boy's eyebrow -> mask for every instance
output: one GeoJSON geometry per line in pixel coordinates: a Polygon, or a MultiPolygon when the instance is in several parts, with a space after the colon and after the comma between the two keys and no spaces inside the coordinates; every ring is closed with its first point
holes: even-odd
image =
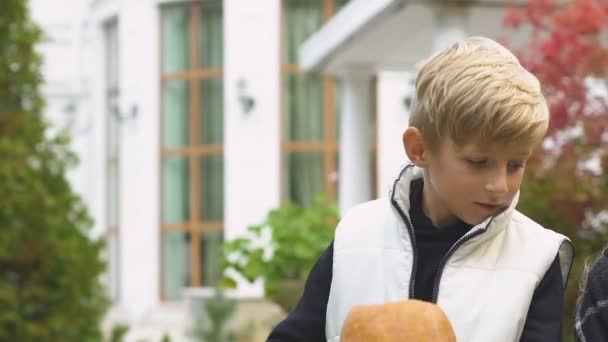
{"type": "Polygon", "coordinates": [[[529,151],[525,151],[518,153],[514,154],[515,157],[520,157],[524,159],[525,159],[529,158],[532,153],[532,150],[527,150],[529,151]]]}
{"type": "Polygon", "coordinates": [[[520,161],[526,161],[528,158],[529,160],[530,154],[525,153],[527,154],[520,154],[508,156],[509,158],[507,159],[511,160],[520,161]]]}
{"type": "Polygon", "coordinates": [[[490,155],[495,157],[502,155],[502,156],[507,155],[511,158],[522,159],[528,159],[532,153],[532,151],[523,151],[514,153],[509,155],[509,153],[499,153],[506,150],[504,148],[500,149],[498,148],[492,149],[494,148],[477,148],[474,150],[467,150],[462,148],[457,152],[467,154],[477,154],[490,155]]]}

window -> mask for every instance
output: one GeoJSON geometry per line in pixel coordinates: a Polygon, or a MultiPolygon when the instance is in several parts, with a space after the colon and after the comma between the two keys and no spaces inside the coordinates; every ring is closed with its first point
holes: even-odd
{"type": "MultiPolygon", "coordinates": [[[[346,4],[348,0],[283,0],[282,45],[282,64],[281,68],[282,90],[282,198],[304,205],[309,204],[317,193],[323,193],[329,200],[336,200],[338,192],[339,134],[339,121],[341,94],[340,84],[331,77],[320,77],[301,74],[297,61],[298,49],[304,41],[334,15],[336,11],[346,4]]],[[[370,147],[372,176],[376,180],[375,154],[376,142],[370,147]]],[[[371,189],[375,189],[375,181],[370,180],[373,185],[371,189]]]]}
{"type": "Polygon", "coordinates": [[[221,0],[166,5],[161,8],[161,53],[162,57],[161,70],[162,111],[161,126],[161,208],[162,298],[171,300],[180,298],[181,288],[187,286],[214,286],[218,284],[221,276],[219,261],[223,239],[224,193],[223,123],[223,12],[221,0]]]}
{"type": "Polygon", "coordinates": [[[120,144],[119,133],[119,123],[115,103],[119,90],[119,74],[118,63],[119,49],[117,32],[119,27],[116,19],[104,24],[105,76],[105,86],[106,96],[105,101],[106,115],[106,166],[105,170],[106,186],[106,252],[108,265],[107,276],[107,286],[110,298],[114,301],[119,301],[119,279],[120,267],[119,262],[120,258],[119,249],[119,209],[120,205],[119,186],[119,148],[120,144]]]}

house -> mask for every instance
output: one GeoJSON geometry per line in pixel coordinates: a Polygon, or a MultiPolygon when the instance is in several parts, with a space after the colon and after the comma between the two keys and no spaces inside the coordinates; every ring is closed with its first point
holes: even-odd
{"type": "MultiPolygon", "coordinates": [[[[49,38],[39,47],[45,59],[43,93],[49,103],[45,114],[58,127],[69,127],[73,136],[73,146],[82,162],[69,176],[75,188],[84,198],[96,223],[91,234],[108,239],[107,257],[109,268],[104,280],[114,305],[108,320],[131,324],[129,339],[157,341],[167,332],[176,340],[184,339],[188,315],[184,289],[213,288],[219,280],[218,260],[221,242],[242,235],[248,226],[262,221],[266,213],[288,199],[305,205],[319,191],[338,203],[342,212],[359,203],[384,195],[394,174],[406,159],[401,147],[401,134],[407,125],[408,103],[412,94],[412,73],[416,62],[433,51],[471,34],[499,37],[505,1],[309,0],[80,0],[31,0],[32,14],[49,38]]],[[[261,298],[262,285],[242,282],[237,293],[242,298],[261,298]]]]}

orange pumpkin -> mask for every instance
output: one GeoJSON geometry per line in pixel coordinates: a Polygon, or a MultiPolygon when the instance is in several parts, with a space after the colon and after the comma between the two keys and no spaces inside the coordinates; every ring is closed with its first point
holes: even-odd
{"type": "Polygon", "coordinates": [[[432,303],[416,300],[402,300],[375,305],[362,305],[353,307],[349,313],[343,326],[341,337],[341,342],[456,342],[455,334],[447,317],[440,307],[432,303]]]}

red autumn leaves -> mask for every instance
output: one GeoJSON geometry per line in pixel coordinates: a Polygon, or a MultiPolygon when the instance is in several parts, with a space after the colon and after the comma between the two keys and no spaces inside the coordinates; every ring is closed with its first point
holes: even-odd
{"type": "Polygon", "coordinates": [[[521,29],[530,33],[528,44],[518,49],[523,64],[541,80],[551,109],[552,117],[550,135],[554,135],[557,131],[583,123],[586,143],[599,144],[602,134],[608,133],[608,106],[605,96],[598,96],[589,91],[588,81],[589,77],[604,78],[608,75],[608,49],[600,36],[608,27],[608,0],[581,0],[571,1],[564,5],[558,6],[556,0],[530,0],[525,7],[514,7],[508,10],[504,19],[504,26],[511,29],[521,29]]]}

